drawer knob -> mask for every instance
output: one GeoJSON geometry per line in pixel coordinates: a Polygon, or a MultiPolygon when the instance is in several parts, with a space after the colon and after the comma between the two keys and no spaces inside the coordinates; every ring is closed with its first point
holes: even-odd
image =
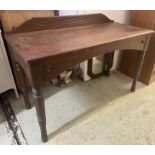
{"type": "Polygon", "coordinates": [[[144,40],[141,40],[141,44],[144,44],[144,40]]]}
{"type": "Polygon", "coordinates": [[[51,65],[47,68],[47,72],[51,72],[53,70],[54,66],[52,65],[51,65]]]}

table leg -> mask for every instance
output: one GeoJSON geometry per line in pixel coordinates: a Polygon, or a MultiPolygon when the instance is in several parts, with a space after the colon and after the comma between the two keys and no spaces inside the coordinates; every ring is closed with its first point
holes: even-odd
{"type": "Polygon", "coordinates": [[[93,66],[93,58],[88,60],[88,75],[92,78],[98,78],[98,77],[103,75],[108,76],[110,76],[110,69],[111,69],[113,65],[114,51],[113,52],[107,53],[104,55],[103,63],[102,68],[102,72],[97,74],[94,74],[92,70],[93,66]]]}
{"type": "Polygon", "coordinates": [[[138,80],[140,73],[143,62],[144,57],[145,55],[145,51],[140,51],[137,58],[137,65],[135,73],[133,80],[133,81],[131,89],[132,92],[135,92],[137,80],[138,80]]]}
{"type": "Polygon", "coordinates": [[[21,89],[20,87],[23,97],[24,95],[24,101],[26,109],[30,109],[31,107],[31,105],[29,99],[28,90],[26,82],[26,78],[24,72],[21,67],[17,62],[16,64],[16,69],[19,79],[20,85],[21,89]]]}
{"type": "Polygon", "coordinates": [[[103,73],[107,76],[110,76],[110,70],[113,65],[114,51],[106,54],[105,53],[104,64],[104,72],[106,73],[103,73]]]}
{"type": "Polygon", "coordinates": [[[32,88],[32,90],[34,101],[37,114],[37,116],[41,132],[41,139],[44,143],[45,142],[48,140],[46,128],[46,120],[45,107],[43,97],[41,93],[41,92],[40,88],[32,88]]]}

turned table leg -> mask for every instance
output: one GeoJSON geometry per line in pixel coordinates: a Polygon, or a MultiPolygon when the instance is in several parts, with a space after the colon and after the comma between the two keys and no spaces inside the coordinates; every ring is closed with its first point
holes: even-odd
{"type": "Polygon", "coordinates": [[[32,91],[35,105],[37,116],[41,132],[41,139],[44,143],[45,142],[48,140],[46,128],[46,120],[45,107],[43,97],[41,93],[41,92],[40,88],[32,88],[32,91]]]}
{"type": "Polygon", "coordinates": [[[26,78],[24,72],[18,63],[16,63],[16,70],[19,78],[20,86],[21,91],[23,96],[24,96],[24,101],[26,109],[30,109],[31,107],[31,105],[29,99],[28,90],[26,82],[26,78]]]}
{"type": "Polygon", "coordinates": [[[132,88],[131,86],[131,91],[134,92],[136,88],[136,84],[140,74],[141,69],[143,62],[144,57],[145,55],[145,51],[140,51],[137,58],[137,64],[135,74],[133,79],[132,88]]]}

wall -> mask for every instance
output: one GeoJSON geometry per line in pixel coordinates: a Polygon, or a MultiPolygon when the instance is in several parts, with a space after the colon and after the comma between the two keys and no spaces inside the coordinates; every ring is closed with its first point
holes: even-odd
{"type": "Polygon", "coordinates": [[[0,18],[3,26],[3,30],[6,32],[10,31],[15,28],[17,27],[27,20],[28,20],[34,17],[49,17],[54,16],[54,12],[53,10],[49,11],[51,10],[38,11],[40,10],[36,11],[35,9],[35,11],[19,10],[9,10],[5,11],[0,11],[0,18]]]}

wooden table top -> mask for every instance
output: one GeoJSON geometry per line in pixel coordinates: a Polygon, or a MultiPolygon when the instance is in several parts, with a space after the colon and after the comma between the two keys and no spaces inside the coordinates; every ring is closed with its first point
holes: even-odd
{"type": "Polygon", "coordinates": [[[13,34],[6,35],[6,38],[22,58],[25,62],[31,61],[33,60],[51,56],[62,54],[69,52],[73,52],[80,49],[83,49],[95,46],[113,42],[120,40],[134,37],[151,33],[153,33],[153,31],[152,30],[148,30],[141,28],[136,27],[123,24],[121,24],[114,22],[115,23],[111,22],[112,23],[90,24],[92,25],[73,27],[55,29],[51,29],[39,31],[23,33],[13,34]]]}

